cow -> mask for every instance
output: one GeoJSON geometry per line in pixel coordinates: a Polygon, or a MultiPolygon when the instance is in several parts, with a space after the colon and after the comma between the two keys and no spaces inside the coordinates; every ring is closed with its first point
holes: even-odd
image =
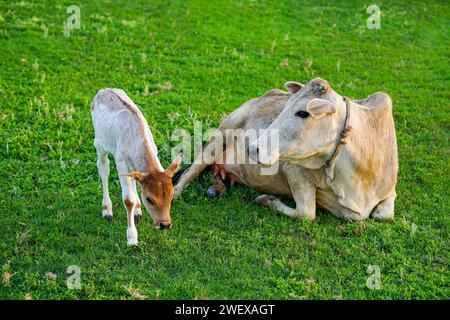
{"type": "Polygon", "coordinates": [[[112,204],[108,191],[108,178],[110,171],[109,153],[113,154],[122,190],[122,199],[127,212],[127,220],[128,224],[126,233],[128,246],[138,246],[138,234],[135,225],[141,221],[142,215],[141,202],[137,193],[136,181],[141,185],[141,199],[153,220],[153,224],[156,229],[170,229],[172,226],[170,214],[171,203],[174,195],[172,178],[180,166],[181,157],[177,157],[168,168],[164,170],[157,156],[157,148],[145,118],[139,109],[123,90],[106,88],[98,91],[91,105],[92,120],[95,133],[94,144],[97,154],[97,166],[103,189],[102,216],[110,222],[113,216],[112,204]]]}
{"type": "Polygon", "coordinates": [[[208,190],[208,196],[218,196],[226,190],[222,180],[229,179],[232,184],[238,182],[255,188],[265,193],[255,199],[256,203],[267,206],[290,217],[314,220],[316,216],[316,206],[322,207],[338,217],[349,220],[361,220],[370,217],[380,220],[392,219],[394,215],[395,188],[397,179],[398,165],[396,136],[392,113],[392,101],[386,93],[378,92],[363,100],[351,100],[340,95],[332,89],[326,80],[315,78],[306,85],[293,81],[284,84],[288,91],[272,90],[260,97],[246,102],[223,120],[217,131],[225,137],[230,130],[251,129],[262,130],[257,138],[247,139],[245,149],[234,144],[225,144],[221,153],[204,151],[221,149],[214,138],[207,142],[203,153],[180,177],[174,188],[175,198],[179,197],[184,188],[207,167],[211,166],[215,174],[212,185],[208,190]],[[295,209],[285,205],[277,196],[291,196],[296,204],[295,209]],[[268,144],[261,141],[268,141],[277,135],[278,139],[278,150],[268,150],[268,144]],[[247,162],[226,161],[228,153],[236,153],[238,158],[245,158],[247,162]],[[273,175],[261,174],[262,170],[275,164],[279,168],[273,175]]]}

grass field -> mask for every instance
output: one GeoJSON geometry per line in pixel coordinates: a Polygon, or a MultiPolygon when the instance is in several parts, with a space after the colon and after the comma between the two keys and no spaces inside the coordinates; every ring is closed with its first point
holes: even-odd
{"type": "Polygon", "coordinates": [[[12,1],[0,0],[0,201],[0,299],[131,299],[143,296],[149,299],[206,298],[231,299],[446,299],[450,298],[449,213],[449,144],[450,6],[448,1],[374,1],[381,9],[381,30],[371,30],[366,27],[368,1],[344,1],[337,3],[326,1],[217,1],[63,1],[12,1]],[[306,82],[317,76],[327,79],[335,90],[352,98],[363,98],[381,89],[392,96],[399,149],[400,172],[397,188],[396,216],[393,222],[381,223],[370,220],[358,223],[344,222],[321,210],[315,222],[295,221],[252,203],[258,192],[242,186],[231,189],[221,198],[210,200],[205,196],[208,173],[190,185],[180,200],[174,202],[172,212],[173,230],[154,231],[147,213],[138,228],[140,244],[137,249],[126,247],[126,218],[116,171],[111,167],[110,190],[115,218],[110,224],[101,219],[101,185],[98,178],[89,106],[97,90],[104,87],[121,87],[140,106],[150,125],[164,166],[170,164],[171,134],[176,127],[193,131],[193,120],[202,120],[204,129],[216,127],[224,116],[244,102],[291,80],[306,82]],[[65,10],[73,3],[81,7],[81,28],[64,37],[63,23],[69,16],[65,10]],[[66,285],[66,270],[71,264],[81,267],[81,290],[69,290],[66,285]],[[380,266],[382,289],[367,289],[368,265],[380,266]]]}

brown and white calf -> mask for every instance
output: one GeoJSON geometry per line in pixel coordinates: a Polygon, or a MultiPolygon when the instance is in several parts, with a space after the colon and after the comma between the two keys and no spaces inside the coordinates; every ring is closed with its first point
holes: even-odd
{"type": "Polygon", "coordinates": [[[171,178],[178,169],[180,164],[180,158],[176,158],[165,172],[157,156],[157,148],[145,118],[138,108],[122,89],[102,89],[96,94],[91,107],[91,112],[95,135],[94,144],[97,151],[97,165],[103,188],[102,216],[108,220],[112,219],[113,214],[111,201],[108,191],[109,162],[108,154],[113,153],[122,189],[122,198],[126,208],[128,225],[126,234],[129,245],[138,245],[138,236],[135,223],[139,223],[142,217],[141,205],[136,188],[136,180],[141,185],[141,199],[152,218],[155,228],[160,229],[171,228],[170,208],[174,193],[171,178]]]}

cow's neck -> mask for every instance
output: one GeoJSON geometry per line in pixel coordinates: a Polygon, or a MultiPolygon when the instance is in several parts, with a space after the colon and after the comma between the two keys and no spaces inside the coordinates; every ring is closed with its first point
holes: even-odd
{"type": "Polygon", "coordinates": [[[349,125],[351,112],[351,103],[349,99],[345,97],[343,97],[343,99],[345,103],[345,110],[342,127],[338,135],[338,140],[335,147],[333,152],[326,162],[325,163],[325,167],[329,167],[333,166],[334,162],[339,155],[343,148],[346,143],[346,138],[347,140],[348,134],[352,131],[352,127],[349,125]]]}
{"type": "Polygon", "coordinates": [[[372,137],[376,134],[370,121],[375,121],[366,113],[371,111],[360,107],[354,103],[350,103],[351,112],[351,117],[348,126],[352,127],[352,131],[348,135],[340,152],[331,165],[325,169],[327,177],[327,182],[339,199],[340,204],[356,213],[364,213],[366,200],[365,195],[367,192],[366,188],[370,188],[371,180],[377,174],[375,166],[370,163],[379,162],[380,152],[376,152],[372,137]]]}

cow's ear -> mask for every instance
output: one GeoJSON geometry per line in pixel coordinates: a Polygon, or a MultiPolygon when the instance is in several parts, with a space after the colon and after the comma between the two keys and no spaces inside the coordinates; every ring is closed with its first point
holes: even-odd
{"type": "Polygon", "coordinates": [[[318,98],[313,98],[308,104],[306,108],[307,112],[309,112],[311,116],[318,119],[328,114],[333,113],[336,111],[336,105],[330,101],[318,98]]]}
{"type": "Polygon", "coordinates": [[[291,93],[294,94],[298,91],[304,87],[304,85],[300,83],[292,81],[289,81],[284,84],[285,88],[291,93]]]}
{"type": "Polygon", "coordinates": [[[166,170],[165,172],[167,176],[169,176],[171,179],[175,173],[180,169],[181,161],[181,157],[179,154],[174,161],[172,163],[166,170]]]}
{"type": "Polygon", "coordinates": [[[132,172],[128,173],[120,174],[120,176],[125,176],[133,178],[135,180],[139,181],[139,183],[143,179],[145,174],[140,172],[132,172]]]}

